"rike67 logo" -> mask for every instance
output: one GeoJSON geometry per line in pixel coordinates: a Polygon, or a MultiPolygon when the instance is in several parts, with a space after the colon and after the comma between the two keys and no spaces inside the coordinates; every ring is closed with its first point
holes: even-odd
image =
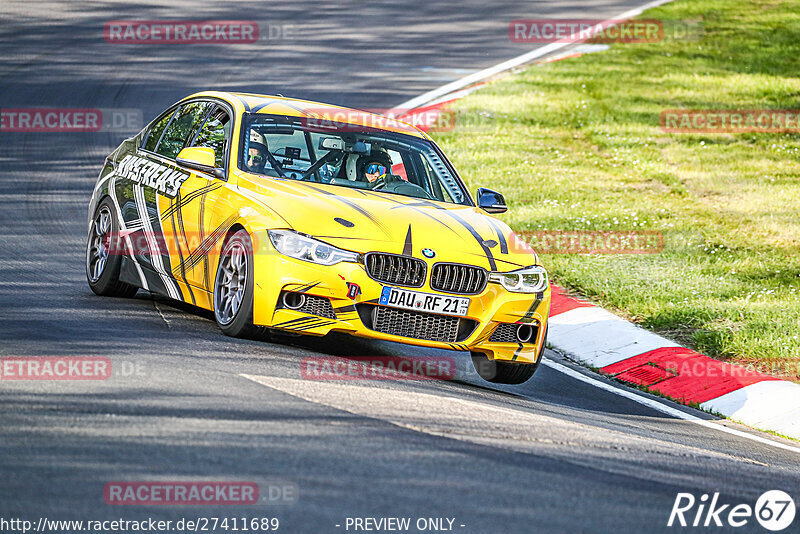
{"type": "Polygon", "coordinates": [[[763,528],[775,532],[786,530],[793,523],[796,512],[796,505],[791,496],[782,490],[771,490],[762,494],[755,502],[755,506],[746,503],[734,504],[719,504],[719,493],[714,493],[710,499],[708,494],[703,494],[698,500],[692,493],[678,493],[675,500],[667,523],[668,527],[676,526],[685,527],[717,527],[738,528],[750,524],[753,516],[763,528]]]}

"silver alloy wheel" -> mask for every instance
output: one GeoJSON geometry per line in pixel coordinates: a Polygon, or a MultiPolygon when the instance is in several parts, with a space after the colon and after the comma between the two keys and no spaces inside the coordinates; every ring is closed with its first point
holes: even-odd
{"type": "Polygon", "coordinates": [[[240,241],[231,241],[229,248],[220,260],[220,266],[216,281],[216,285],[214,293],[214,309],[217,320],[221,325],[226,325],[233,321],[241,306],[246,288],[248,263],[245,247],[240,241]]]}
{"type": "Polygon", "coordinates": [[[97,214],[93,223],[87,253],[87,272],[90,280],[93,284],[98,281],[102,275],[104,271],[110,251],[112,222],[110,210],[104,205],[97,214]]]}

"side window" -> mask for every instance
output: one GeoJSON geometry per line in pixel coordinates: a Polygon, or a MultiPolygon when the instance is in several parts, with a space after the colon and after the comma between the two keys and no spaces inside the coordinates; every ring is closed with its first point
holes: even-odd
{"type": "Polygon", "coordinates": [[[205,123],[200,130],[194,140],[191,146],[200,147],[208,147],[213,149],[215,154],[215,166],[222,169],[225,165],[224,159],[227,143],[230,138],[230,133],[231,127],[229,114],[222,108],[217,106],[209,115],[205,123]]]}
{"type": "Polygon", "coordinates": [[[208,108],[211,104],[207,102],[192,102],[183,105],[169,124],[155,152],[169,159],[174,159],[183,148],[196,130],[204,117],[208,108]]]}
{"type": "Polygon", "coordinates": [[[387,151],[391,158],[393,164],[390,172],[394,175],[399,176],[404,180],[408,181],[409,180],[407,172],[404,163],[402,155],[398,152],[391,149],[387,151]]]}
{"type": "Polygon", "coordinates": [[[155,123],[149,132],[144,145],[144,149],[154,153],[157,144],[163,132],[170,120],[177,110],[173,110],[166,114],[155,123]]]}

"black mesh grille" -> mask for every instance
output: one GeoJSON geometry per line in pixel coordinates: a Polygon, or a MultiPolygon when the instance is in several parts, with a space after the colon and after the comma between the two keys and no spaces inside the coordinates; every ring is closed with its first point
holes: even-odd
{"type": "Polygon", "coordinates": [[[390,284],[413,287],[420,287],[424,284],[427,266],[425,262],[411,257],[380,253],[367,253],[365,263],[369,276],[378,281],[390,284]]]}
{"type": "Polygon", "coordinates": [[[412,338],[443,342],[456,342],[467,337],[474,330],[475,321],[454,317],[379,306],[374,306],[372,310],[370,328],[383,333],[412,338]]]}
{"type": "Polygon", "coordinates": [[[278,301],[281,302],[281,307],[302,313],[304,313],[330,319],[337,319],[331,303],[329,299],[322,297],[309,295],[305,295],[305,301],[301,307],[295,309],[293,308],[288,308],[282,303],[282,299],[278,301]]]}
{"type": "Polygon", "coordinates": [[[335,319],[336,317],[330,301],[326,298],[307,295],[306,300],[302,307],[297,311],[326,318],[335,319]]]}
{"type": "Polygon", "coordinates": [[[491,342],[503,342],[516,343],[517,339],[516,332],[518,325],[510,323],[500,323],[495,330],[489,340],[491,342]]]}
{"type": "Polygon", "coordinates": [[[488,271],[479,267],[448,263],[439,263],[434,266],[430,283],[431,288],[439,291],[460,294],[476,294],[482,292],[488,281],[488,271]]]}

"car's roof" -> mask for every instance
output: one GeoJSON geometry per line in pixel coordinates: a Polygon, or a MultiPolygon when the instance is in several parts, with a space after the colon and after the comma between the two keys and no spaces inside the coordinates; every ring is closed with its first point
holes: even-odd
{"type": "Polygon", "coordinates": [[[272,114],[311,118],[374,128],[413,136],[426,139],[430,139],[425,133],[408,123],[369,112],[323,103],[279,96],[235,92],[203,91],[192,95],[186,98],[211,97],[223,99],[239,110],[254,113],[272,114]]]}

